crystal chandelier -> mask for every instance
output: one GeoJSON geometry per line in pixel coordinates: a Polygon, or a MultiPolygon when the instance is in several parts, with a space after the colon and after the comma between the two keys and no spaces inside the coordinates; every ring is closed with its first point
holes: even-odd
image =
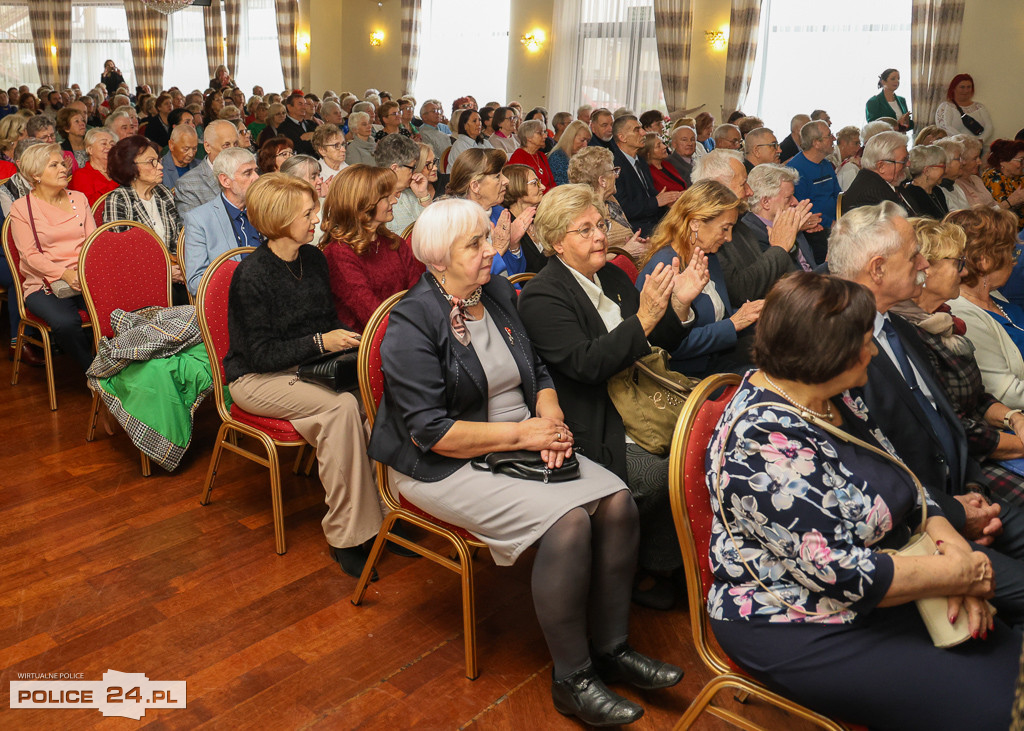
{"type": "Polygon", "coordinates": [[[149,8],[157,11],[166,15],[170,14],[190,6],[193,4],[194,0],[141,0],[142,4],[149,8]]]}

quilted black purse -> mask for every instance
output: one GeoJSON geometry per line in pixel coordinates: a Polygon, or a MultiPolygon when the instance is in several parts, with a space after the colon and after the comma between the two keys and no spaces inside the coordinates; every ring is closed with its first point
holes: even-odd
{"type": "Polygon", "coordinates": [[[562,466],[550,470],[538,451],[516,450],[515,451],[493,452],[471,461],[473,468],[482,471],[488,471],[494,474],[502,474],[521,479],[539,481],[546,483],[574,480],[580,476],[579,464],[575,454],[564,460],[562,466]]]}
{"type": "Polygon", "coordinates": [[[297,371],[297,377],[301,381],[318,385],[336,392],[352,391],[358,389],[358,372],[357,365],[358,347],[340,351],[324,353],[300,365],[297,371]]]}

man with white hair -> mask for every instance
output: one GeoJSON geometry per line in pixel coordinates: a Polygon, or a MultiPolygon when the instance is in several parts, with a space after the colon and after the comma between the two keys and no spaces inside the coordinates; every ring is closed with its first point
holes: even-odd
{"type": "Polygon", "coordinates": [[[796,197],[811,200],[813,212],[819,217],[819,224],[809,231],[809,240],[819,261],[823,261],[827,252],[828,242],[828,233],[836,218],[837,199],[841,191],[834,167],[828,159],[834,148],[835,138],[825,121],[810,121],[800,129],[801,152],[786,163],[801,175],[796,187],[796,197]]]}
{"type": "Polygon", "coordinates": [[[587,146],[598,146],[613,150],[614,146],[613,126],[615,121],[611,112],[608,109],[600,108],[593,111],[590,116],[590,126],[592,135],[587,146]]]}
{"type": "Polygon", "coordinates": [[[585,104],[580,106],[577,110],[576,114],[576,118],[586,124],[590,124],[593,107],[585,104]]]}
{"type": "Polygon", "coordinates": [[[180,178],[202,163],[196,157],[198,145],[198,138],[194,128],[187,124],[180,124],[171,131],[168,144],[168,151],[162,159],[163,175],[163,184],[170,190],[174,190],[180,178]]]}
{"type": "Polygon", "coordinates": [[[798,114],[791,118],[791,134],[784,139],[780,145],[780,153],[783,164],[800,152],[798,143],[800,130],[805,124],[811,121],[810,116],[806,114],[798,114]]]}
{"type": "Polygon", "coordinates": [[[452,145],[450,137],[439,128],[444,107],[438,99],[428,99],[420,106],[420,116],[423,123],[419,128],[419,133],[423,142],[430,145],[434,152],[436,159],[440,161],[442,154],[452,145]]]}
{"type": "Polygon", "coordinates": [[[206,127],[203,144],[207,156],[198,166],[179,178],[173,192],[178,211],[183,217],[192,209],[202,205],[213,199],[219,194],[221,189],[213,169],[213,164],[218,156],[225,150],[238,147],[237,127],[226,120],[216,120],[206,127]]]}
{"type": "Polygon", "coordinates": [[[184,217],[185,231],[185,243],[184,272],[188,291],[195,295],[206,268],[220,255],[234,248],[246,246],[259,246],[265,240],[248,219],[246,212],[246,193],[258,176],[255,156],[247,150],[234,147],[218,154],[212,168],[218,182],[219,196],[192,210],[184,217]]]}
{"type": "Polygon", "coordinates": [[[117,109],[109,114],[105,121],[104,126],[119,140],[123,139],[131,134],[132,122],[129,112],[124,109],[117,109]]]}
{"type": "MultiPolygon", "coordinates": [[[[763,256],[773,255],[772,248],[787,253],[789,271],[813,271],[819,262],[808,239],[801,229],[811,217],[811,201],[799,200],[794,193],[800,177],[798,172],[789,167],[771,163],[765,163],[755,167],[748,177],[748,184],[753,194],[747,199],[748,211],[740,219],[753,233],[758,245],[757,253],[763,256]]],[[[767,285],[766,291],[772,286],[773,282],[767,285]]],[[[746,266],[751,266],[754,262],[747,262],[746,266]]]]}
{"type": "Polygon", "coordinates": [[[921,340],[914,325],[890,311],[896,305],[919,295],[927,278],[928,262],[921,254],[915,233],[902,208],[889,200],[879,204],[859,207],[837,221],[830,236],[829,263],[831,274],[863,285],[873,293],[877,307],[872,337],[878,352],[868,364],[866,386],[850,395],[862,396],[872,418],[894,448],[897,455],[921,481],[954,528],[989,556],[996,574],[996,595],[993,600],[1005,621],[1014,626],[1024,619],[1024,542],[1024,512],[998,498],[991,500],[985,495],[988,483],[978,464],[968,457],[966,437],[960,419],[929,362],[928,347],[921,340]]]}
{"type": "Polygon", "coordinates": [[[760,127],[750,131],[743,141],[744,163],[748,174],[758,165],[769,163],[778,163],[780,159],[779,144],[773,131],[765,127],[760,127]]]}
{"type": "Polygon", "coordinates": [[[681,126],[673,129],[670,140],[674,152],[667,158],[670,165],[679,172],[688,188],[692,183],[692,171],[697,147],[696,132],[694,128],[689,126],[681,126]]]}
{"type": "Polygon", "coordinates": [[[901,205],[905,205],[897,187],[904,179],[909,156],[906,136],[899,132],[888,131],[876,134],[866,143],[861,158],[861,169],[844,195],[841,206],[843,214],[856,208],[888,201],[901,205]]]}
{"type": "Polygon", "coordinates": [[[715,145],[714,149],[731,150],[740,150],[742,145],[742,135],[738,126],[733,124],[726,123],[720,125],[714,129],[712,136],[715,145]]]}

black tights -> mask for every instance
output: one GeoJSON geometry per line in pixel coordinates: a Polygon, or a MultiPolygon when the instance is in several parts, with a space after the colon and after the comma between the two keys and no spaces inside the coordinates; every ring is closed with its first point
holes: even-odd
{"type": "Polygon", "coordinates": [[[639,535],[637,508],[630,493],[624,489],[601,500],[592,517],[581,507],[573,508],[549,528],[540,541],[532,573],[532,592],[537,616],[554,663],[554,678],[562,679],[590,664],[591,660],[587,641],[588,609],[590,631],[594,648],[599,653],[609,651],[627,639],[631,589],[636,566],[639,535]]]}

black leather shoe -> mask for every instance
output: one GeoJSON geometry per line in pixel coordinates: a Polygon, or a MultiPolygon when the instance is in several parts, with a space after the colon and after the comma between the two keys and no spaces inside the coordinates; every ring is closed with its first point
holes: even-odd
{"type": "Polygon", "coordinates": [[[612,726],[629,724],[641,718],[644,713],[643,707],[609,690],[596,673],[593,666],[589,666],[560,681],[552,680],[552,697],[556,710],[562,714],[576,716],[585,723],[594,726],[612,726]]]}
{"type": "Polygon", "coordinates": [[[625,682],[639,689],[650,690],[671,687],[678,683],[683,678],[683,671],[676,666],[650,658],[636,651],[625,642],[609,653],[593,656],[594,668],[603,681],[608,683],[625,682]]]}
{"type": "MultiPolygon", "coordinates": [[[[366,560],[368,557],[368,551],[361,546],[357,546],[345,548],[338,548],[333,546],[329,546],[329,552],[331,556],[339,565],[345,574],[359,579],[364,569],[366,560]]],[[[379,577],[375,568],[371,576],[371,581],[377,581],[379,577]]]]}

